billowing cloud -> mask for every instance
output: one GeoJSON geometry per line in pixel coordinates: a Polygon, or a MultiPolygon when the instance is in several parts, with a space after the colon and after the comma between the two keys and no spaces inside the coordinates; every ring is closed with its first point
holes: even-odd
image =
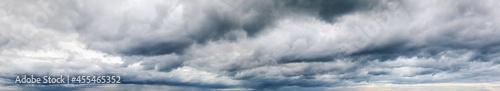
{"type": "MultiPolygon", "coordinates": [[[[136,86],[150,85],[188,86],[206,88],[230,88],[271,89],[276,90],[291,87],[363,87],[369,84],[414,84],[487,83],[499,81],[500,61],[499,19],[500,13],[497,9],[500,2],[491,0],[478,0],[404,1],[383,0],[379,1],[363,0],[223,0],[208,1],[188,0],[154,0],[150,1],[128,0],[114,0],[108,1],[86,0],[67,1],[63,0],[43,1],[21,0],[2,1],[0,13],[0,86],[11,88],[16,75],[30,74],[37,75],[102,75],[107,74],[122,75],[124,84],[136,86]]],[[[98,87],[91,85],[86,85],[73,88],[77,90],[98,87]]],[[[68,86],[54,86],[55,89],[64,89],[68,86]]]]}

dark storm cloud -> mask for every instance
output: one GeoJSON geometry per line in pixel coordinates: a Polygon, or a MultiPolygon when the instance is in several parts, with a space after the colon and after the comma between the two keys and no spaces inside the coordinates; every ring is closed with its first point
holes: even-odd
{"type": "MultiPolygon", "coordinates": [[[[209,41],[219,40],[230,31],[239,30],[244,30],[251,37],[273,22],[276,17],[275,7],[271,5],[261,4],[251,1],[234,1],[238,4],[249,3],[242,6],[228,6],[235,3],[229,2],[213,2],[213,4],[207,4],[203,3],[197,4],[193,4],[185,3],[189,6],[194,6],[188,9],[190,11],[201,11],[199,12],[189,12],[185,13],[177,12],[171,8],[179,8],[175,6],[171,7],[162,7],[166,3],[154,4],[149,13],[156,16],[152,21],[146,21],[138,20],[132,16],[124,16],[120,15],[116,20],[118,21],[111,22],[115,27],[111,26],[87,24],[82,24],[87,29],[80,30],[83,34],[87,34],[96,38],[90,38],[91,41],[101,41],[101,43],[95,44],[91,42],[91,48],[101,49],[108,52],[129,55],[147,55],[151,56],[174,53],[181,53],[193,43],[199,43],[203,44],[209,41]],[[172,18],[181,18],[186,20],[176,21],[164,21],[170,17],[165,14],[169,14],[172,15],[177,13],[182,16],[171,17],[172,18]],[[143,23],[145,27],[138,30],[135,29],[133,25],[139,24],[143,23]],[[95,35],[96,31],[110,31],[110,29],[116,33],[105,32],[95,35]],[[183,25],[173,26],[171,25],[173,24],[184,23],[183,25]],[[110,47],[113,46],[117,46],[119,45],[124,47],[122,48],[110,47]],[[219,7],[216,5],[227,6],[229,7],[219,7]],[[243,14],[247,14],[252,13],[253,15],[249,16],[243,14]],[[139,32],[141,33],[128,33],[126,32],[139,32]],[[141,31],[152,31],[150,32],[140,32],[141,31]],[[246,19],[240,18],[246,16],[246,19]],[[261,7],[254,7],[256,6],[263,6],[261,7]],[[158,32],[164,32],[159,34],[158,32]],[[116,44],[117,40],[119,44],[116,44]]],[[[94,17],[89,17],[90,21],[100,21],[105,19],[94,17]]],[[[109,12],[105,11],[97,10],[101,12],[109,12]]],[[[137,16],[144,16],[140,14],[137,14],[137,16]]],[[[90,24],[94,22],[86,22],[90,24]]],[[[93,12],[87,12],[91,14],[93,12]]],[[[111,10],[116,11],[116,9],[111,10]]]]}
{"type": "Polygon", "coordinates": [[[175,53],[182,53],[183,49],[184,49],[190,46],[193,42],[191,41],[181,41],[179,42],[162,42],[158,43],[152,42],[141,43],[141,45],[139,45],[132,47],[126,49],[120,52],[121,53],[125,55],[147,55],[145,56],[166,54],[175,53]]]}
{"type": "Polygon", "coordinates": [[[379,1],[363,0],[276,0],[276,1],[285,3],[284,4],[284,6],[286,6],[291,9],[296,9],[300,11],[311,13],[314,15],[316,15],[321,19],[330,22],[334,22],[335,18],[344,14],[354,12],[360,10],[365,10],[371,8],[373,8],[378,2],[379,1]]]}
{"type": "MultiPolygon", "coordinates": [[[[174,53],[180,53],[194,43],[204,44],[209,41],[214,41],[223,39],[230,31],[243,30],[247,36],[252,37],[267,27],[272,27],[275,21],[288,15],[300,14],[300,13],[318,16],[322,19],[330,22],[336,17],[355,11],[359,8],[365,8],[374,3],[376,1],[350,1],[340,0],[294,1],[286,1],[277,0],[273,1],[237,1],[211,2],[207,4],[198,3],[190,4],[194,7],[189,11],[201,11],[197,12],[184,13],[181,15],[186,15],[185,21],[170,21],[176,23],[185,23],[187,25],[173,26],[167,21],[163,21],[167,16],[165,15],[174,13],[161,5],[164,4],[154,4],[149,13],[154,14],[155,17],[150,20],[138,20],[131,15],[118,15],[117,21],[110,22],[111,26],[88,24],[79,24],[86,28],[78,31],[91,36],[90,41],[101,41],[97,44],[91,43],[91,48],[103,50],[108,52],[129,55],[158,55],[174,53]],[[138,30],[133,27],[139,23],[145,26],[138,30]],[[156,34],[160,31],[169,31],[173,33],[160,34],[156,34]],[[115,31],[113,32],[99,32],[102,34],[94,34],[98,31],[115,31]],[[137,31],[150,31],[152,32],[130,33],[126,32],[139,32],[137,31]],[[175,33],[185,33],[187,34],[175,35],[175,33]],[[116,47],[113,46],[121,46],[124,48],[116,47]],[[179,27],[177,28],[167,28],[169,27],[179,27]],[[127,41],[135,41],[133,42],[125,42],[127,41]]],[[[109,20],[104,18],[88,17],[86,21],[94,21],[109,20]]],[[[96,10],[100,12],[111,12],[113,11],[96,10]]],[[[85,13],[93,13],[91,12],[83,12],[83,15],[88,15],[85,13]]],[[[118,8],[110,10],[118,11],[118,8]]],[[[230,38],[225,39],[234,40],[230,38]]],[[[141,14],[136,14],[141,16],[141,14]]]]}
{"type": "MultiPolygon", "coordinates": [[[[176,1],[137,1],[133,0],[121,1],[100,1],[86,0],[84,1],[53,2],[7,1],[17,6],[14,11],[1,16],[0,28],[7,30],[0,32],[0,80],[0,84],[7,84],[13,75],[28,73],[38,75],[79,74],[106,74],[106,72],[116,72],[123,76],[127,85],[145,84],[154,85],[188,86],[206,88],[249,88],[257,90],[276,89],[291,87],[329,87],[361,85],[365,83],[385,83],[408,84],[462,82],[486,82],[482,79],[498,81],[500,46],[498,24],[500,12],[494,10],[498,5],[498,1],[475,1],[469,0],[447,1],[400,1],[384,0],[380,1],[362,0],[229,0],[203,1],[190,0],[176,1]]],[[[8,9],[2,8],[0,12],[9,12],[8,9]]],[[[57,89],[66,87],[48,87],[57,89]]]]}

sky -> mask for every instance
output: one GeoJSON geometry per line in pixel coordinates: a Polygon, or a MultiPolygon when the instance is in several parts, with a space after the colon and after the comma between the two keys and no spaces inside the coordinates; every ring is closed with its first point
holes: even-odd
{"type": "Polygon", "coordinates": [[[281,90],[286,91],[318,90],[373,91],[422,90],[487,91],[500,89],[500,16],[500,1],[496,0],[146,0],[0,0],[0,90],[158,90],[281,90]],[[15,84],[15,78],[20,75],[50,76],[57,75],[118,75],[123,77],[121,84],[15,84]]]}

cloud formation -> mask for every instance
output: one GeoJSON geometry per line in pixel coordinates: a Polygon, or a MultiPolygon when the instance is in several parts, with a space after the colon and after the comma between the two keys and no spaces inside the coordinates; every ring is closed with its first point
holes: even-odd
{"type": "Polygon", "coordinates": [[[21,0],[5,0],[0,9],[0,82],[4,85],[12,85],[11,79],[19,74],[51,75],[70,74],[74,75],[103,74],[112,74],[123,75],[125,84],[151,84],[200,87],[207,88],[235,88],[274,89],[291,86],[310,87],[358,86],[367,83],[413,84],[438,83],[478,83],[499,81],[500,61],[499,18],[500,12],[496,10],[500,2],[492,0],[481,0],[401,1],[383,0],[379,1],[365,0],[223,0],[208,1],[188,0],[154,0],[150,1],[128,0],[113,0],[109,1],[83,0],[68,1],[64,0],[43,1],[21,0]]]}

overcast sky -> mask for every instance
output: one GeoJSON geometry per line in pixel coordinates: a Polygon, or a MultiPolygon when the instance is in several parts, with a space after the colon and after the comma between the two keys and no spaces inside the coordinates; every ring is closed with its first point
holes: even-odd
{"type": "Polygon", "coordinates": [[[159,89],[185,90],[224,89],[255,90],[366,90],[380,89],[385,90],[416,89],[433,90],[453,87],[457,90],[489,90],[500,89],[500,25],[500,1],[496,0],[146,0],[0,0],[0,89],[22,90],[39,89],[43,90],[64,89],[71,90],[120,89],[130,86],[152,90],[159,89]],[[101,85],[84,84],[78,85],[65,85],[33,86],[14,84],[15,77],[24,74],[41,76],[46,75],[121,75],[123,84],[101,85]]]}

